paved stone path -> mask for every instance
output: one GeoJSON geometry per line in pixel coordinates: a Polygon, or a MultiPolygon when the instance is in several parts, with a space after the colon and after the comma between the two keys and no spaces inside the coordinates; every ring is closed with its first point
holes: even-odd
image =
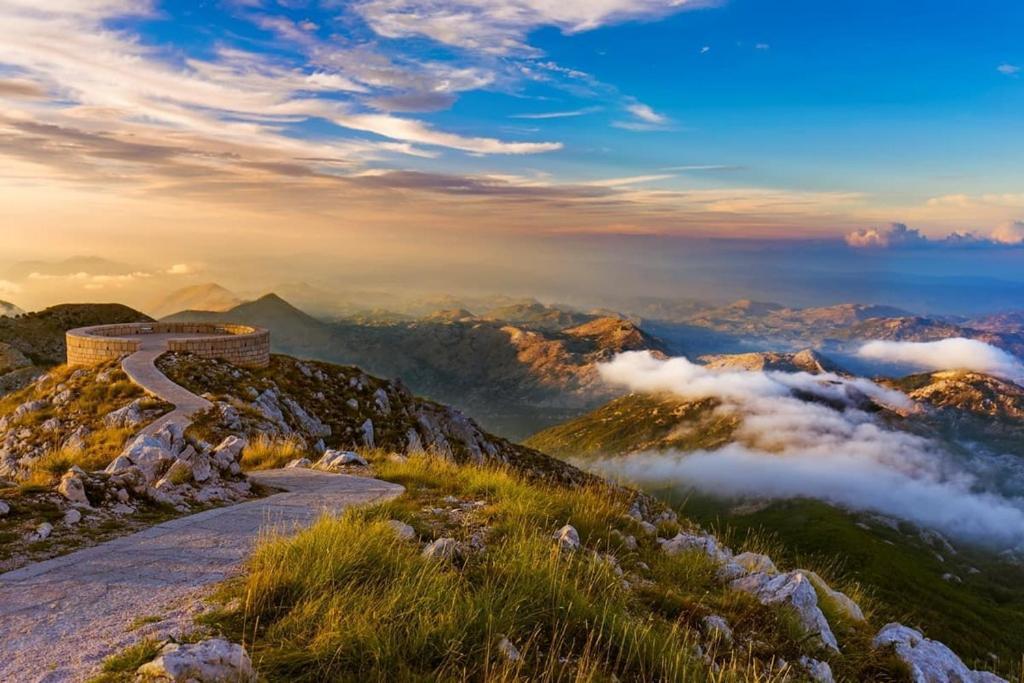
{"type": "Polygon", "coordinates": [[[103,658],[149,633],[165,633],[173,627],[186,627],[192,618],[189,610],[209,587],[237,570],[256,539],[269,528],[290,529],[307,525],[321,514],[400,495],[403,487],[378,480],[299,469],[251,473],[253,481],[286,489],[285,493],[176,519],[119,539],[0,575],[0,682],[79,681],[89,678],[103,658]],[[166,614],[165,622],[130,631],[133,619],[166,614]]]}
{"type": "Polygon", "coordinates": [[[184,429],[190,422],[191,417],[196,413],[209,408],[213,404],[173,382],[155,367],[155,362],[158,357],[167,351],[167,340],[186,337],[205,338],[211,335],[187,334],[149,334],[126,337],[141,343],[140,349],[123,360],[122,367],[131,380],[155,396],[175,405],[174,410],[157,419],[142,430],[140,434],[153,434],[169,423],[175,423],[184,429]]]}

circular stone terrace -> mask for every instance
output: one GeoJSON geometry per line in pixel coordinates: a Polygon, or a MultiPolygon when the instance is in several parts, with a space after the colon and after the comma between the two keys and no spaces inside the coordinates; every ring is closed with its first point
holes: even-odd
{"type": "Polygon", "coordinates": [[[245,325],[214,323],[153,322],[105,325],[77,328],[66,332],[68,365],[94,365],[142,351],[178,351],[189,352],[202,357],[221,359],[243,367],[267,367],[270,359],[269,331],[263,328],[245,325]]]}

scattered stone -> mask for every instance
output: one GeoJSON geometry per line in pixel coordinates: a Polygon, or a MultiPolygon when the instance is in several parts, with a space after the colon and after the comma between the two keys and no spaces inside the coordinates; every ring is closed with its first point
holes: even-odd
{"type": "Polygon", "coordinates": [[[165,681],[177,683],[247,683],[257,680],[249,655],[241,645],[215,638],[192,644],[171,643],[163,647],[159,656],[152,661],[141,666],[137,671],[140,679],[153,681],[165,681]]]}
{"type": "Polygon", "coordinates": [[[362,457],[356,453],[351,451],[341,451],[332,449],[328,449],[316,464],[316,467],[324,469],[334,469],[348,465],[356,465],[367,466],[368,462],[362,457]]]}
{"type": "Polygon", "coordinates": [[[510,662],[514,662],[520,659],[521,655],[518,649],[506,637],[502,637],[497,646],[497,649],[500,655],[510,662]]]}
{"type": "Polygon", "coordinates": [[[873,644],[876,648],[891,647],[898,658],[908,667],[912,680],[916,683],[964,683],[998,681],[1005,680],[991,673],[970,670],[955,653],[942,643],[924,637],[919,631],[894,622],[883,627],[875,637],[873,644]]]}
{"type": "Polygon", "coordinates": [[[805,631],[818,637],[823,645],[838,651],[838,644],[827,620],[818,605],[817,594],[809,578],[799,570],[774,576],[763,573],[755,573],[733,581],[730,585],[734,590],[738,590],[755,595],[762,604],[787,606],[793,609],[805,631]]]}
{"type": "Polygon", "coordinates": [[[573,526],[567,524],[558,530],[553,537],[557,542],[561,550],[571,552],[579,549],[581,544],[578,532],[573,526]]]}
{"type": "Polygon", "coordinates": [[[200,484],[210,479],[212,475],[212,470],[209,456],[205,452],[197,455],[192,459],[191,468],[191,475],[193,480],[200,484]]]}
{"type": "Polygon", "coordinates": [[[75,508],[71,508],[65,512],[63,519],[64,524],[68,526],[73,526],[80,522],[82,518],[81,512],[75,508]]]}
{"type": "Polygon", "coordinates": [[[416,539],[417,535],[413,527],[399,520],[392,519],[387,522],[389,526],[393,529],[396,535],[403,541],[410,541],[416,539]]]}
{"type": "Polygon", "coordinates": [[[51,524],[45,522],[41,524],[32,532],[28,536],[28,541],[38,541],[46,539],[51,535],[53,528],[51,524]]]}
{"type": "Polygon", "coordinates": [[[421,554],[425,558],[441,560],[451,562],[458,556],[459,552],[458,545],[454,538],[446,537],[442,537],[425,546],[421,554]]]}
{"type": "Polygon", "coordinates": [[[360,428],[363,438],[363,444],[369,448],[375,448],[375,439],[374,424],[371,419],[367,419],[361,426],[360,428]]]}
{"type": "Polygon", "coordinates": [[[708,615],[703,620],[703,630],[707,639],[727,645],[731,645],[733,641],[733,633],[727,621],[722,617],[718,615],[708,615]]]}
{"type": "Polygon", "coordinates": [[[4,501],[0,500],[0,517],[6,516],[10,512],[10,508],[9,504],[4,501]]]}
{"type": "Polygon", "coordinates": [[[834,680],[830,665],[826,662],[811,658],[807,656],[802,656],[799,660],[799,664],[807,674],[808,678],[815,683],[833,683],[834,680]]]}
{"type": "Polygon", "coordinates": [[[305,468],[310,468],[312,465],[312,461],[308,458],[298,458],[292,460],[286,464],[285,469],[305,468]]]}
{"type": "Polygon", "coordinates": [[[649,522],[640,520],[640,526],[646,535],[651,536],[655,536],[657,533],[657,527],[649,522]]]}
{"type": "Polygon", "coordinates": [[[664,551],[671,555],[693,550],[701,551],[713,560],[722,563],[729,561],[732,557],[731,552],[727,548],[719,546],[717,540],[713,536],[693,534],[681,532],[671,539],[659,539],[659,543],[664,551]]]}
{"type": "Polygon", "coordinates": [[[90,504],[86,494],[84,484],[79,474],[80,470],[70,469],[62,477],[57,490],[62,496],[72,503],[86,505],[90,504]]]}

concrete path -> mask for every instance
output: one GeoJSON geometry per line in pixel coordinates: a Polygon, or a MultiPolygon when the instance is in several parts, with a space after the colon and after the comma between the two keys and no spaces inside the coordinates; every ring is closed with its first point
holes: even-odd
{"type": "Polygon", "coordinates": [[[155,362],[158,357],[167,351],[167,343],[169,339],[192,338],[205,338],[211,335],[189,334],[148,334],[125,337],[142,343],[138,351],[124,358],[122,368],[131,380],[153,395],[174,405],[175,409],[146,426],[140,433],[148,435],[153,434],[169,423],[176,423],[183,429],[189,425],[192,415],[212,407],[210,402],[173,382],[155,367],[155,362]]]}
{"type": "Polygon", "coordinates": [[[251,473],[253,481],[286,489],[286,493],[169,521],[139,533],[0,575],[0,682],[85,681],[105,657],[138,640],[147,630],[159,629],[161,623],[130,632],[133,619],[167,615],[164,625],[186,626],[192,618],[189,610],[210,586],[237,571],[255,541],[267,528],[292,529],[308,525],[324,512],[335,513],[349,506],[395,497],[404,490],[401,486],[373,479],[295,469],[251,473]]]}

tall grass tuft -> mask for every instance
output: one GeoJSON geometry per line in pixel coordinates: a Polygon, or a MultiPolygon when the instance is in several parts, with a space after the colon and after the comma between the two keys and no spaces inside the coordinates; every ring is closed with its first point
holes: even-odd
{"type": "Polygon", "coordinates": [[[244,470],[257,470],[281,468],[294,459],[300,459],[308,456],[308,450],[304,442],[299,438],[294,436],[286,437],[274,437],[262,434],[248,444],[242,453],[241,464],[244,470]]]}

